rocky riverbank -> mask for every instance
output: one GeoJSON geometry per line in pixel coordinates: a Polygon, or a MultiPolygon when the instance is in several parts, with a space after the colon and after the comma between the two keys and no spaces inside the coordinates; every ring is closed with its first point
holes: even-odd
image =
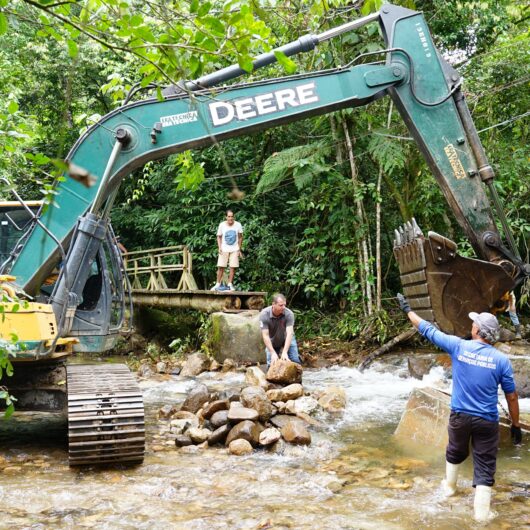
{"type": "Polygon", "coordinates": [[[153,449],[157,451],[171,450],[176,447],[185,452],[193,452],[210,447],[225,447],[231,454],[243,455],[259,449],[282,454],[286,444],[309,445],[312,439],[311,430],[321,430],[327,422],[337,420],[346,405],[346,393],[341,387],[331,386],[321,391],[307,392],[302,384],[302,370],[300,366],[289,361],[277,361],[266,375],[259,366],[253,366],[246,369],[244,385],[238,390],[224,390],[211,393],[206,386],[198,382],[191,390],[180,407],[170,403],[163,406],[158,413],[158,433],[154,436],[155,442],[153,449]]]}

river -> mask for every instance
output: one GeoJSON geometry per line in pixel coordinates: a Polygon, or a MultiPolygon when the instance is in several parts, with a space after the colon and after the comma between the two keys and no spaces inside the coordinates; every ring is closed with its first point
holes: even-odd
{"type": "MultiPolygon", "coordinates": [[[[444,451],[398,445],[392,436],[411,390],[418,385],[429,385],[444,378],[440,368],[435,369],[421,381],[408,377],[404,366],[388,371],[380,364],[362,373],[353,368],[339,367],[304,372],[304,387],[315,390],[332,384],[344,387],[349,398],[345,414],[329,423],[322,432],[313,432],[313,443],[307,447],[288,446],[284,454],[276,456],[261,450],[244,457],[230,456],[222,447],[186,452],[175,448],[160,452],[153,452],[157,410],[165,403],[181,402],[195,382],[170,375],[142,381],[147,415],[147,455],[143,465],[127,469],[69,469],[65,444],[65,422],[61,416],[52,414],[16,413],[11,422],[0,423],[0,529],[181,529],[185,530],[242,529],[469,529],[478,527],[472,520],[471,463],[464,463],[461,493],[449,500],[441,498],[440,481],[444,471],[444,451]]],[[[499,514],[486,528],[518,529],[530,526],[530,443],[527,439],[522,447],[502,449],[499,455],[493,509],[499,514]]],[[[198,379],[213,389],[242,386],[245,377],[240,373],[204,373],[198,379]]],[[[523,410],[530,413],[530,400],[521,400],[523,410]]]]}

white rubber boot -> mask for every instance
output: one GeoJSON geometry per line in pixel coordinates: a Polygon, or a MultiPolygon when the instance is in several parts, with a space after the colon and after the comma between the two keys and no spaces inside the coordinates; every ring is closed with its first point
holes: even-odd
{"type": "Polygon", "coordinates": [[[488,520],[490,515],[490,507],[492,488],[489,486],[481,485],[477,485],[476,488],[474,502],[474,519],[478,522],[484,522],[488,520]]]}
{"type": "Polygon", "coordinates": [[[457,482],[460,464],[452,464],[446,461],[446,478],[442,482],[442,486],[445,496],[448,497],[455,495],[457,491],[457,482]]]}

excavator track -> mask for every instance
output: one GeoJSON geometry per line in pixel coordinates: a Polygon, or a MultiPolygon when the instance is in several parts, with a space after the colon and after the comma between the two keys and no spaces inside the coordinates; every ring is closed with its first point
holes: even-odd
{"type": "Polygon", "coordinates": [[[69,465],[73,466],[93,464],[131,464],[140,463],[144,460],[145,440],[144,407],[142,394],[133,376],[126,365],[119,364],[106,364],[102,365],[67,365],[69,465]]]}

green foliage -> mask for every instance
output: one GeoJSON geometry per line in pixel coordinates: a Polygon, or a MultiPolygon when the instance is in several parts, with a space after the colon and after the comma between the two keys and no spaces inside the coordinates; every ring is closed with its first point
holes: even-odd
{"type": "Polygon", "coordinates": [[[330,170],[329,166],[325,161],[331,150],[330,145],[324,142],[313,143],[285,149],[279,152],[275,152],[265,161],[260,180],[256,188],[256,193],[265,193],[270,191],[289,178],[293,178],[296,186],[299,190],[307,187],[313,183],[314,178],[321,174],[330,170]]]}

